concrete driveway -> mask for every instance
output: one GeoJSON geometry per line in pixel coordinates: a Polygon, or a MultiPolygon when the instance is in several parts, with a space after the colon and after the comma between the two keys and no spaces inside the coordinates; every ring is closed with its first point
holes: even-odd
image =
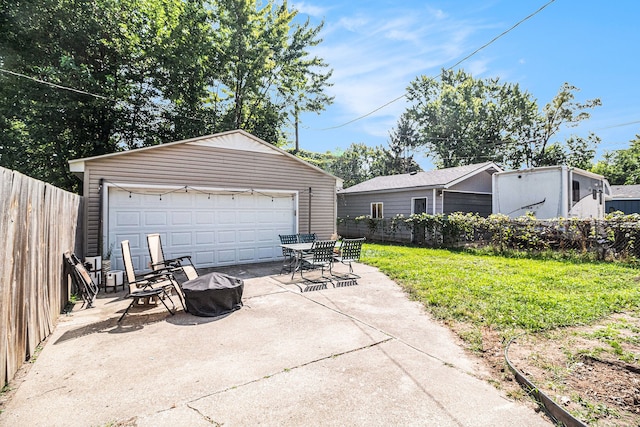
{"type": "Polygon", "coordinates": [[[553,423],[535,410],[530,402],[513,402],[487,382],[489,375],[475,358],[466,355],[451,332],[430,317],[417,302],[410,301],[399,287],[376,269],[360,264],[355,269],[362,275],[359,285],[302,293],[283,276],[277,274],[279,263],[236,267],[225,272],[245,279],[244,308],[222,318],[200,318],[181,311],[171,317],[161,306],[151,309],[134,309],[119,325],[116,320],[128,304],[121,293],[100,294],[96,308],[74,311],[61,321],[0,415],[1,426],[292,426],[311,425],[334,426],[549,426],[553,423]]]}

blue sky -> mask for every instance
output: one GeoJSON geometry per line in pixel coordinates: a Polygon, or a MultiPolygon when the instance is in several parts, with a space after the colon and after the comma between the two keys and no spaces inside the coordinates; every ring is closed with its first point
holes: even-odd
{"type": "MultiPolygon", "coordinates": [[[[290,3],[304,18],[309,17],[313,25],[325,21],[321,37],[325,40],[311,52],[323,58],[334,71],[329,94],[335,96],[334,103],[319,115],[308,113],[301,115],[300,148],[321,152],[345,149],[355,142],[374,146],[387,144],[388,134],[407,105],[402,99],[363,119],[340,126],[370,112],[405,93],[407,85],[419,75],[437,76],[442,68],[450,67],[546,4],[549,0],[424,1],[414,0],[393,1],[375,0],[303,0],[290,3]]],[[[502,82],[517,83],[537,100],[540,108],[554,98],[564,81],[578,87],[577,102],[600,97],[603,106],[591,110],[591,118],[579,127],[562,130],[561,141],[571,134],[586,137],[591,130],[602,139],[596,158],[600,158],[605,151],[628,148],[630,140],[640,133],[640,85],[638,81],[640,54],[640,33],[637,29],[640,3],[634,0],[615,0],[607,2],[591,0],[556,0],[537,14],[458,66],[477,78],[499,77],[502,82]]],[[[418,152],[417,159],[424,169],[433,169],[431,162],[418,152]]]]}

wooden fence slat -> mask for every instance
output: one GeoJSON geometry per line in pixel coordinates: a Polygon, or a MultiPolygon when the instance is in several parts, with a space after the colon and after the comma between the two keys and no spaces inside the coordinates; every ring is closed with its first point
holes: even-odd
{"type": "Polygon", "coordinates": [[[51,333],[60,314],[69,297],[67,282],[62,273],[64,265],[62,255],[65,251],[75,249],[81,197],[13,171],[0,167],[0,251],[4,256],[0,256],[0,382],[2,386],[11,380],[26,358],[31,357],[40,343],[51,333]]]}
{"type": "Polygon", "coordinates": [[[10,244],[10,240],[9,234],[15,229],[11,226],[15,220],[13,213],[17,211],[11,209],[11,195],[13,183],[13,172],[6,169],[0,168],[0,214],[4,215],[0,223],[0,253],[3,254],[0,258],[0,384],[5,384],[13,374],[8,371],[7,367],[9,350],[10,346],[8,334],[8,327],[10,316],[10,286],[12,269],[10,267],[12,253],[9,249],[10,244]]]}

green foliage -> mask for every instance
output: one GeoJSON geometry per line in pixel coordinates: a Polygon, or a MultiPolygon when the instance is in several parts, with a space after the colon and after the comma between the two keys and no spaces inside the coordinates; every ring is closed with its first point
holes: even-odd
{"type": "Polygon", "coordinates": [[[244,129],[270,142],[282,144],[286,141],[287,118],[302,111],[320,112],[332,100],[324,92],[331,74],[322,60],[309,54],[308,49],[320,43],[318,35],[321,28],[295,22],[296,11],[274,1],[240,0],[99,0],[88,2],[73,0],[44,0],[36,2],[5,2],[0,7],[0,63],[3,68],[58,85],[77,89],[97,96],[65,90],[6,73],[0,74],[0,165],[70,190],[78,189],[78,181],[68,170],[68,159],[93,156],[238,128],[244,129]]]}
{"type": "Polygon", "coordinates": [[[612,185],[625,185],[640,184],[640,135],[636,135],[635,139],[631,141],[630,148],[604,154],[604,159],[598,162],[592,169],[592,171],[605,176],[612,185]]]}
{"type": "MultiPolygon", "coordinates": [[[[640,258],[640,214],[625,215],[619,212],[608,214],[604,220],[573,218],[568,219],[538,220],[530,214],[515,219],[501,214],[493,214],[486,218],[472,213],[458,213],[448,214],[414,214],[408,217],[402,215],[376,220],[375,227],[368,226],[368,238],[379,241],[394,240],[393,236],[400,230],[410,231],[416,244],[435,247],[457,248],[462,246],[469,247],[483,247],[495,253],[507,254],[513,251],[520,251],[532,255],[550,256],[563,259],[576,258],[591,260],[618,260],[636,264],[640,258]]],[[[357,223],[371,219],[365,216],[356,218],[340,218],[339,224],[344,227],[351,221],[357,223]]]]}
{"type": "Polygon", "coordinates": [[[579,263],[563,260],[516,258],[477,254],[472,252],[412,247],[366,244],[363,251],[363,261],[380,269],[410,291],[417,298],[438,318],[466,322],[474,325],[494,328],[504,331],[505,335],[516,330],[535,332],[566,326],[586,324],[616,312],[637,307],[640,302],[636,281],[638,270],[619,264],[590,262],[579,263]]]}
{"type": "Polygon", "coordinates": [[[408,116],[417,126],[416,144],[425,147],[440,167],[450,167],[490,161],[516,169],[524,165],[528,167],[561,164],[584,168],[590,167],[599,138],[593,134],[586,138],[571,136],[563,143],[551,140],[564,127],[573,127],[590,116],[585,110],[601,105],[598,98],[581,103],[573,101],[577,88],[565,83],[551,102],[539,112],[536,100],[527,92],[522,92],[517,84],[502,83],[497,79],[476,79],[463,71],[442,70],[440,81],[424,76],[417,77],[409,86],[407,98],[412,104],[407,111],[408,116]]]}

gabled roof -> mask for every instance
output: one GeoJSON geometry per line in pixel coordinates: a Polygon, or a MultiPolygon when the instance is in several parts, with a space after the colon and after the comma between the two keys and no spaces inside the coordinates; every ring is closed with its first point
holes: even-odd
{"type": "Polygon", "coordinates": [[[612,185],[611,188],[612,195],[612,199],[640,199],[640,185],[612,185]]]}
{"type": "Polygon", "coordinates": [[[469,165],[423,172],[376,177],[340,191],[340,194],[361,193],[394,190],[420,188],[441,188],[446,189],[477,174],[487,171],[492,172],[500,172],[502,169],[492,162],[485,162],[487,163],[469,165]]]}
{"type": "Polygon", "coordinates": [[[232,150],[265,153],[289,157],[306,166],[314,169],[337,180],[340,186],[343,180],[325,171],[320,168],[305,161],[243,130],[232,130],[224,132],[179,141],[161,144],[135,149],[106,154],[98,156],[69,160],[70,171],[76,174],[82,175],[84,173],[86,162],[96,160],[119,156],[124,156],[134,153],[138,153],[150,150],[155,150],[162,149],[168,146],[183,144],[195,145],[232,150]],[[236,136],[244,136],[239,141],[236,136]]]}

